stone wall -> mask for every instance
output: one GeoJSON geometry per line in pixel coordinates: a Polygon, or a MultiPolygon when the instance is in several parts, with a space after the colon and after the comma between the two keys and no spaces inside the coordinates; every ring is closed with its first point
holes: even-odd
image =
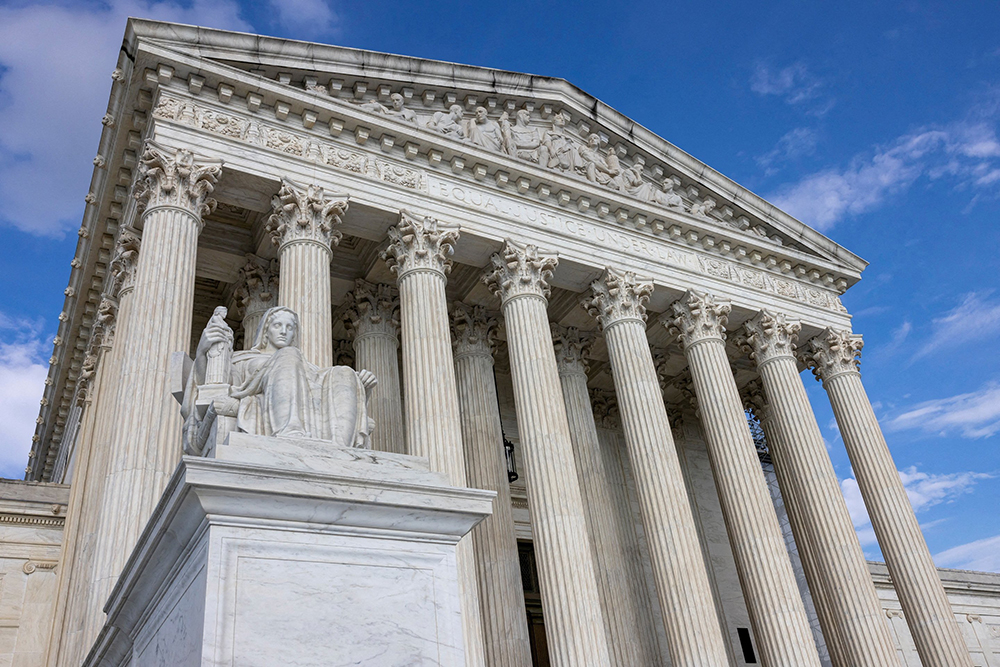
{"type": "Polygon", "coordinates": [[[34,667],[43,665],[56,595],[57,573],[69,487],[64,485],[30,483],[10,480],[0,480],[0,667],[34,667]]]}

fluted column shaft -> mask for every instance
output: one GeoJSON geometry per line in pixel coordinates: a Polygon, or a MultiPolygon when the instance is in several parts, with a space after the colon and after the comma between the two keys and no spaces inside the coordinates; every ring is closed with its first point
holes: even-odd
{"type": "Polygon", "coordinates": [[[776,436],[769,450],[780,477],[782,495],[793,510],[789,516],[797,544],[808,543],[803,561],[809,582],[822,582],[820,611],[824,634],[829,636],[829,624],[835,624],[837,641],[846,664],[855,667],[899,664],[895,648],[832,465],[806,394],[793,353],[793,344],[800,325],[763,312],[745,325],[748,335],[747,345],[752,351],[772,414],[771,426],[776,436]],[[823,606],[828,606],[829,619],[823,624],[823,606]]]}
{"type": "Polygon", "coordinates": [[[901,480],[861,380],[857,364],[862,344],[861,337],[848,332],[828,330],[817,339],[810,341],[811,362],[828,395],[861,492],[918,653],[924,667],[972,667],[971,658],[901,480]]]}
{"type": "Polygon", "coordinates": [[[594,337],[574,329],[553,326],[553,335],[557,352],[558,368],[590,541],[596,568],[598,589],[612,664],[622,666],[655,664],[657,657],[644,651],[647,647],[640,635],[642,624],[638,616],[638,606],[628,582],[626,557],[614,524],[614,508],[609,487],[609,476],[603,461],[587,384],[587,374],[584,357],[594,337]]]}
{"type": "Polygon", "coordinates": [[[592,284],[593,298],[584,303],[601,323],[607,345],[624,433],[634,476],[659,599],[663,612],[672,664],[676,667],[727,665],[728,661],[722,631],[713,601],[711,586],[699,543],[695,524],[645,330],[645,303],[652,291],[651,283],[637,281],[633,273],[607,270],[602,279],[592,284]]]}
{"type": "Polygon", "coordinates": [[[550,658],[553,667],[608,666],[610,661],[580,488],[576,473],[570,434],[547,316],[547,281],[556,263],[555,257],[539,254],[537,248],[507,241],[502,254],[492,256],[493,272],[486,277],[493,291],[500,296],[507,335],[514,397],[524,461],[528,498],[550,658]]]}
{"type": "Polygon", "coordinates": [[[497,492],[493,514],[472,530],[483,625],[486,664],[490,667],[531,667],[532,661],[517,547],[494,374],[490,340],[497,322],[482,309],[456,304],[455,323],[455,366],[468,485],[473,487],[497,492]]]}
{"type": "MultiPolygon", "coordinates": [[[[398,278],[405,400],[405,423],[409,455],[427,457],[432,470],[445,473],[453,484],[464,488],[467,483],[457,388],[445,288],[453,244],[458,239],[458,229],[441,224],[432,218],[418,218],[402,211],[400,223],[389,231],[390,245],[383,255],[398,278]]],[[[456,554],[461,602],[466,665],[476,667],[486,665],[477,578],[472,539],[468,536],[459,542],[456,554]]]]}
{"type": "Polygon", "coordinates": [[[679,334],[692,377],[714,477],[738,573],[763,664],[789,667],[820,666],[819,657],[774,509],[751,437],[725,348],[725,325],[730,306],[707,295],[690,292],[673,306],[673,314],[663,320],[679,334]]]}
{"type": "Polygon", "coordinates": [[[358,279],[354,292],[348,295],[347,300],[352,304],[345,317],[345,322],[352,333],[356,370],[370,370],[379,381],[371,394],[368,404],[369,414],[376,423],[371,442],[374,450],[407,454],[403,421],[398,354],[399,299],[395,289],[387,285],[374,285],[358,279]]]}

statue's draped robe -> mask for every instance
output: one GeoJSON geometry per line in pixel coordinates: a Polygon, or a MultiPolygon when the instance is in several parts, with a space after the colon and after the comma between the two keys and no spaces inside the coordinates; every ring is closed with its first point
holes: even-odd
{"type": "Polygon", "coordinates": [[[356,372],[347,366],[336,366],[322,369],[305,360],[299,348],[288,346],[268,355],[257,350],[235,352],[232,364],[232,397],[240,400],[236,426],[240,431],[260,435],[313,438],[332,441],[336,445],[348,447],[366,447],[370,429],[366,406],[366,392],[356,372]]]}

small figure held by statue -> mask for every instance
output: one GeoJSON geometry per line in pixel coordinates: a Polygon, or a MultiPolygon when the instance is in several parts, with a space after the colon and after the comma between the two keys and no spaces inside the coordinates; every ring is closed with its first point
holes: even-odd
{"type": "Polygon", "coordinates": [[[270,308],[262,317],[252,347],[244,351],[233,352],[234,333],[225,320],[227,309],[219,306],[208,323],[200,339],[193,364],[185,380],[181,411],[184,418],[184,452],[191,455],[201,455],[211,442],[213,446],[223,443],[227,434],[236,431],[259,435],[325,440],[336,446],[368,448],[374,423],[368,416],[367,402],[378,380],[369,370],[357,371],[347,366],[319,368],[304,358],[298,346],[299,319],[296,313],[285,307],[270,308]]]}

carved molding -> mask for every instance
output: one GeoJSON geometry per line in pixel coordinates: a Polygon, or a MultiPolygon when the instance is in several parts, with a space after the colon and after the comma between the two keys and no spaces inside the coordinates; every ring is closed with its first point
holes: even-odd
{"type": "Polygon", "coordinates": [[[565,327],[551,322],[551,330],[559,374],[576,374],[586,376],[589,369],[587,359],[597,336],[592,332],[582,331],[576,327],[565,327]]]}
{"type": "Polygon", "coordinates": [[[775,358],[787,356],[794,357],[795,353],[795,346],[801,327],[800,321],[788,320],[783,313],[772,313],[766,310],[762,310],[755,316],[743,324],[745,335],[740,335],[737,339],[737,344],[759,365],[767,362],[775,358]]]}
{"type": "Polygon", "coordinates": [[[47,516],[16,514],[0,513],[0,524],[8,524],[31,525],[55,527],[62,527],[65,523],[65,517],[59,516],[47,516]]]}
{"type": "Polygon", "coordinates": [[[860,373],[860,360],[862,349],[864,344],[862,336],[846,330],[835,330],[828,327],[818,336],[809,340],[807,346],[807,351],[803,351],[803,359],[818,380],[825,382],[833,378],[846,373],[860,373]]]}
{"type": "Polygon", "coordinates": [[[550,293],[549,281],[558,263],[558,258],[554,255],[540,253],[536,245],[530,244],[523,244],[507,239],[500,253],[495,253],[490,257],[493,269],[483,276],[483,280],[490,290],[504,302],[522,296],[533,296],[547,300],[550,293]]]}
{"type": "Polygon", "coordinates": [[[653,291],[652,281],[639,280],[633,271],[621,271],[608,267],[600,279],[591,283],[592,296],[584,298],[581,304],[591,315],[597,319],[603,330],[619,322],[631,320],[645,323],[646,315],[645,305],[653,291]]]}
{"type": "Polygon", "coordinates": [[[342,224],[342,217],[348,209],[348,195],[327,195],[322,187],[314,184],[303,186],[282,177],[280,190],[272,200],[272,213],[268,219],[266,229],[270,235],[272,243],[280,249],[292,243],[301,242],[310,242],[319,244],[329,250],[333,246],[338,245],[343,235],[336,227],[342,224]]]}
{"type": "Polygon", "coordinates": [[[457,359],[464,356],[479,356],[488,357],[492,362],[498,329],[498,314],[480,305],[471,305],[460,302],[454,302],[451,325],[453,339],[454,357],[457,359]]]}
{"type": "Polygon", "coordinates": [[[157,207],[174,207],[187,211],[199,220],[199,224],[203,226],[203,218],[214,210],[217,202],[209,197],[222,173],[222,161],[197,160],[192,152],[186,149],[170,149],[148,141],[139,162],[139,175],[135,197],[141,208],[147,211],[157,207]]]}
{"type": "Polygon", "coordinates": [[[400,211],[400,222],[388,230],[389,245],[380,255],[400,280],[411,271],[422,270],[437,272],[446,275],[450,272],[453,263],[450,258],[454,251],[454,246],[460,235],[460,226],[442,222],[430,216],[418,216],[405,209],[400,211]]]}
{"type": "Polygon", "coordinates": [[[661,322],[671,334],[677,336],[682,345],[685,349],[705,340],[717,340],[724,341],[726,337],[726,327],[731,309],[730,302],[717,299],[710,294],[690,290],[680,299],[672,304],[671,309],[661,317],[661,322]]]}
{"type": "Polygon", "coordinates": [[[357,278],[354,290],[346,295],[345,300],[348,306],[344,313],[344,325],[354,340],[368,336],[386,336],[398,340],[399,321],[399,292],[394,286],[386,284],[375,284],[357,278]]]}

